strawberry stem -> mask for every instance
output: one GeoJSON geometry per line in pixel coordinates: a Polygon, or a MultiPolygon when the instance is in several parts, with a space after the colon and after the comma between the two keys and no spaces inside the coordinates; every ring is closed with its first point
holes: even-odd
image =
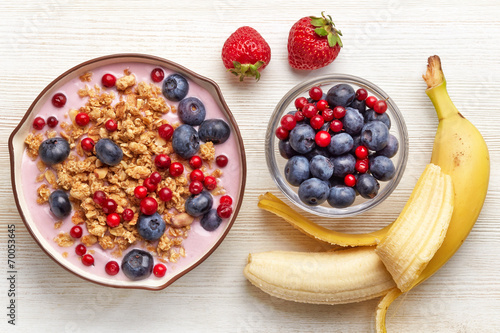
{"type": "Polygon", "coordinates": [[[239,76],[239,81],[243,81],[245,77],[254,77],[258,82],[260,78],[260,72],[257,70],[261,67],[266,63],[262,61],[258,61],[254,64],[241,64],[241,63],[237,61],[233,61],[233,66],[235,67],[227,70],[231,72],[231,73],[237,76],[239,76]]]}
{"type": "Polygon", "coordinates": [[[335,25],[330,15],[325,16],[324,11],[321,13],[321,17],[310,16],[311,20],[311,24],[315,27],[315,33],[322,37],[326,36],[330,47],[334,47],[338,44],[341,48],[343,45],[340,36],[342,36],[341,31],[335,28],[335,25]]]}

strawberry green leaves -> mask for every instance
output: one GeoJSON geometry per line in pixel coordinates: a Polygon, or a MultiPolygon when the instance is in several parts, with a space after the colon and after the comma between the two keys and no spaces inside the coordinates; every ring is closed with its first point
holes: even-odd
{"type": "Polygon", "coordinates": [[[263,61],[258,61],[254,64],[241,64],[241,63],[237,61],[233,61],[233,64],[234,68],[231,68],[227,70],[231,72],[231,73],[237,76],[239,76],[239,81],[243,81],[244,77],[253,77],[258,81],[260,78],[260,72],[257,70],[265,64],[263,61]]]}
{"type": "Polygon", "coordinates": [[[310,16],[311,23],[315,28],[314,30],[316,34],[322,37],[327,37],[328,43],[330,47],[334,47],[338,44],[341,48],[343,45],[340,36],[343,36],[340,30],[336,29],[332,19],[330,15],[325,16],[323,11],[322,13],[322,17],[318,17],[310,16]]]}

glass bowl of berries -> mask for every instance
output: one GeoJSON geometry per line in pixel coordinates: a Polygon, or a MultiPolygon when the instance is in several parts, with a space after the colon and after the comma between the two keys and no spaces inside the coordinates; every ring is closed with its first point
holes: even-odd
{"type": "Polygon", "coordinates": [[[331,217],[340,217],[356,215],[375,207],[386,199],[397,186],[404,172],[408,155],[408,134],[403,117],[396,104],[382,89],[370,82],[355,76],[340,74],[331,74],[298,84],[287,93],[277,105],[270,119],[266,136],[266,158],[269,170],[277,186],[290,201],[303,210],[320,216],[331,217]]]}

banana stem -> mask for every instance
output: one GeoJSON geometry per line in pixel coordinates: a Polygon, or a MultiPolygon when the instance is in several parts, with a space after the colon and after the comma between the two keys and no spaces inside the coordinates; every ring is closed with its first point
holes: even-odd
{"type": "Polygon", "coordinates": [[[441,120],[455,116],[459,115],[461,116],[458,110],[453,103],[447,91],[446,86],[446,81],[444,80],[437,86],[433,87],[426,90],[426,94],[428,95],[434,106],[436,110],[439,120],[441,120]]]}

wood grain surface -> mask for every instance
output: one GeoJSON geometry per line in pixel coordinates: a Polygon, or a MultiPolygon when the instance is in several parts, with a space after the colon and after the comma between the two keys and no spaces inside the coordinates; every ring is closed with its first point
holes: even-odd
{"type": "Polygon", "coordinates": [[[500,44],[495,41],[500,33],[500,4],[492,0],[430,1],[382,1],[368,0],[328,2],[320,1],[240,1],[227,0],[168,1],[25,0],[0,2],[0,171],[0,310],[0,332],[119,332],[373,332],[377,300],[338,306],[297,304],[270,297],[248,283],[242,274],[248,253],[276,249],[310,251],[325,250],[325,246],[303,235],[282,220],[257,208],[257,195],[270,191],[282,197],[269,176],[264,157],[264,138],[269,117],[280,98],[297,83],[327,73],[345,73],[361,76],[377,84],[395,99],[406,120],[411,143],[408,166],[399,187],[386,202],[364,215],[340,220],[316,219],[323,225],[340,231],[363,232],[384,226],[398,215],[430,156],[437,121],[433,107],[424,92],[425,84],[421,78],[428,55],[441,55],[450,93],[456,105],[481,131],[490,149],[492,166],[489,192],[482,213],[468,239],[457,253],[436,275],[395,302],[388,314],[388,332],[500,332],[500,228],[498,215],[500,200],[500,110],[500,44]],[[40,250],[21,222],[13,200],[9,172],[8,137],[34,98],[51,80],[72,66],[94,57],[121,52],[140,52],[168,58],[216,81],[220,86],[242,132],[247,153],[248,181],[243,207],[228,237],[207,261],[163,291],[120,290],[98,286],[78,278],[61,268],[40,250]],[[302,16],[319,14],[322,9],[330,13],[343,33],[344,48],[333,65],[313,72],[295,72],[287,64],[286,44],[289,28],[302,16]],[[223,42],[238,26],[254,26],[266,39],[272,48],[272,59],[258,83],[247,80],[241,84],[224,69],[219,56],[223,42]],[[17,253],[17,319],[15,328],[7,324],[7,224],[16,224],[17,253]]]}

